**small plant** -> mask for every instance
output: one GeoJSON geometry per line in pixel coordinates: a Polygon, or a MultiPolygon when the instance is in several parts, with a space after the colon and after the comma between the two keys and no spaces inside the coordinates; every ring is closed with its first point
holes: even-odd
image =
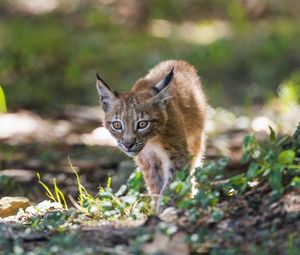
{"type": "Polygon", "coordinates": [[[109,176],[106,187],[100,187],[98,192],[95,197],[91,196],[84,191],[82,195],[83,200],[82,203],[82,209],[87,213],[95,218],[102,218],[112,220],[123,218],[130,218],[137,219],[143,217],[147,215],[151,212],[150,205],[150,198],[140,193],[140,188],[142,183],[142,179],[140,171],[135,171],[129,178],[126,184],[122,185],[116,193],[114,193],[110,185],[111,183],[111,179],[109,176]]]}
{"type": "Polygon", "coordinates": [[[273,190],[272,195],[274,198],[278,198],[285,190],[283,177],[295,176],[289,183],[287,186],[297,186],[299,183],[299,177],[294,175],[299,175],[300,165],[300,159],[296,157],[297,148],[294,146],[290,146],[290,148],[285,148],[285,145],[288,140],[288,137],[277,138],[273,129],[270,127],[269,143],[263,145],[258,143],[255,137],[250,135],[245,137],[244,142],[244,151],[242,159],[241,158],[242,163],[248,163],[249,165],[246,173],[239,176],[232,177],[229,181],[229,184],[232,184],[232,188],[241,191],[245,190],[252,181],[267,181],[271,186],[273,190]]]}
{"type": "Polygon", "coordinates": [[[80,210],[94,218],[99,219],[105,219],[114,220],[122,218],[127,217],[135,219],[143,217],[151,212],[150,205],[150,197],[144,195],[139,192],[142,186],[142,174],[137,170],[132,173],[127,182],[127,183],[122,185],[116,193],[114,193],[111,187],[111,177],[108,177],[107,183],[106,187],[99,187],[98,193],[94,196],[89,193],[80,182],[80,178],[76,170],[69,159],[69,163],[72,170],[76,174],[79,195],[78,198],[80,210]]]}
{"type": "Polygon", "coordinates": [[[228,158],[222,158],[217,161],[212,161],[203,167],[201,168],[197,168],[194,176],[190,176],[188,169],[185,169],[176,173],[174,181],[171,184],[163,199],[163,203],[167,204],[171,201],[173,201],[178,209],[187,213],[191,222],[195,222],[204,215],[210,215],[213,221],[218,221],[223,218],[223,214],[222,210],[218,208],[219,199],[222,186],[218,183],[223,177],[223,171],[228,163],[228,158]],[[196,194],[192,197],[192,186],[191,181],[193,178],[197,190],[196,194]]]}
{"type": "MultiPolygon", "coordinates": [[[[77,179],[78,194],[78,202],[71,200],[80,211],[96,219],[103,219],[114,220],[126,217],[136,219],[144,217],[151,213],[150,200],[150,196],[139,193],[142,187],[142,174],[137,170],[132,173],[126,184],[123,184],[115,194],[111,187],[111,177],[108,178],[106,187],[99,187],[98,193],[94,196],[89,193],[81,183],[79,174],[77,172],[70,159],[68,158],[70,167],[74,173],[77,179]]],[[[60,203],[67,211],[68,209],[65,197],[62,191],[58,187],[55,178],[53,179],[54,191],[53,193],[48,186],[43,182],[41,181],[40,174],[37,172],[38,181],[46,191],[46,195],[51,199],[51,201],[60,203]]]]}
{"type": "Polygon", "coordinates": [[[38,182],[41,184],[46,191],[46,193],[47,197],[51,199],[51,201],[56,202],[60,204],[67,210],[68,210],[68,208],[65,197],[63,193],[58,187],[56,181],[56,180],[54,177],[53,179],[54,193],[52,193],[52,192],[48,186],[43,182],[41,180],[40,175],[41,174],[37,173],[38,182]]]}

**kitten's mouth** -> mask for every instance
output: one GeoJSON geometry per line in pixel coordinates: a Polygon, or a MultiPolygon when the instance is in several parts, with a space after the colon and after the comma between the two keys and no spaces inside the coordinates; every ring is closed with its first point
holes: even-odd
{"type": "Polygon", "coordinates": [[[135,146],[132,148],[128,149],[123,146],[124,145],[118,144],[119,149],[126,154],[131,157],[133,157],[137,155],[143,148],[145,146],[135,146]]]}
{"type": "Polygon", "coordinates": [[[131,157],[133,157],[137,155],[141,150],[132,150],[128,149],[130,150],[122,148],[121,150],[126,154],[131,157]]]}
{"type": "Polygon", "coordinates": [[[129,151],[131,150],[125,152],[128,156],[132,157],[136,156],[139,152],[140,151],[129,151]]]}

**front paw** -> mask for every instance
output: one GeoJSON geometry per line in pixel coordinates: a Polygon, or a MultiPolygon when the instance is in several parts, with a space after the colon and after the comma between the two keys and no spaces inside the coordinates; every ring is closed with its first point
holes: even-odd
{"type": "Polygon", "coordinates": [[[162,212],[168,208],[172,207],[176,207],[176,202],[175,204],[174,200],[170,199],[167,203],[163,203],[162,200],[162,198],[155,198],[157,199],[152,199],[151,203],[151,207],[155,214],[158,215],[162,213],[162,212]]]}
{"type": "Polygon", "coordinates": [[[168,207],[166,208],[159,213],[159,215],[158,215],[160,219],[168,223],[175,222],[178,218],[178,209],[174,207],[168,207]]]}

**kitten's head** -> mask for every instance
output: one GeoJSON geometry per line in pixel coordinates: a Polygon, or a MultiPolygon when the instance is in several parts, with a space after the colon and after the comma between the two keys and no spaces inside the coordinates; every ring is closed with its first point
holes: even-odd
{"type": "Polygon", "coordinates": [[[129,156],[133,157],[139,153],[144,147],[148,140],[158,134],[166,122],[167,118],[166,109],[167,100],[170,98],[169,89],[170,82],[173,77],[173,68],[169,74],[165,76],[162,80],[150,87],[149,91],[143,91],[139,93],[132,92],[121,94],[118,93],[111,88],[97,75],[97,89],[100,96],[101,106],[105,113],[105,125],[112,135],[117,140],[119,148],[129,156]]]}

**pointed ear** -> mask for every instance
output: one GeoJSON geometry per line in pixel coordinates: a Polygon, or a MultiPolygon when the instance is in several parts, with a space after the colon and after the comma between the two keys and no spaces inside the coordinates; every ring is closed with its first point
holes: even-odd
{"type": "Polygon", "coordinates": [[[154,94],[154,98],[153,98],[155,103],[159,103],[160,106],[162,106],[166,104],[168,99],[171,97],[169,91],[170,84],[172,79],[174,75],[174,66],[169,73],[165,76],[165,78],[160,81],[156,84],[155,84],[153,88],[154,94]]]}
{"type": "Polygon", "coordinates": [[[112,105],[115,100],[117,100],[118,96],[119,96],[118,93],[108,86],[106,82],[103,80],[101,78],[97,72],[97,81],[96,86],[99,94],[102,107],[105,113],[106,112],[110,111],[112,105]]]}

